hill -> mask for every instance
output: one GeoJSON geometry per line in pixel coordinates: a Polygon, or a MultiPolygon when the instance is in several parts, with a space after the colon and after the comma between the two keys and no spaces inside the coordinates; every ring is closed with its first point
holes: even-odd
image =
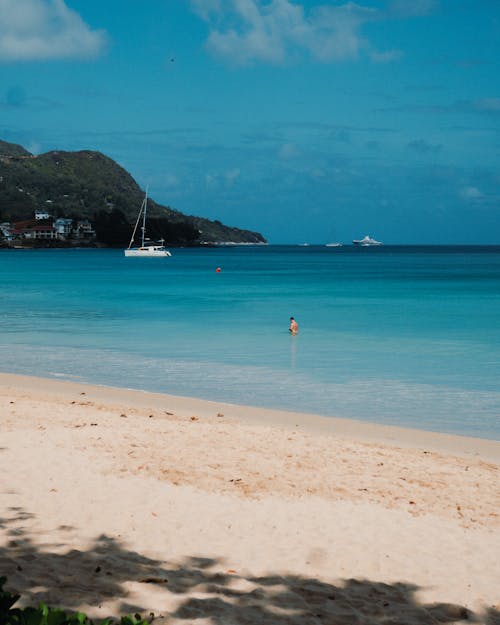
{"type": "MultiPolygon", "coordinates": [[[[35,157],[21,146],[0,141],[0,221],[14,222],[32,219],[36,210],[47,211],[51,216],[90,220],[94,224],[98,242],[107,245],[124,245],[128,242],[144,193],[129,173],[109,157],[99,152],[86,150],[76,152],[52,151],[35,157]]],[[[150,199],[148,203],[148,234],[153,238],[163,238],[168,245],[198,245],[214,243],[266,243],[264,237],[259,233],[227,226],[218,221],[184,214],[167,206],[163,206],[150,199]]]]}
{"type": "Polygon", "coordinates": [[[3,156],[32,156],[26,149],[19,145],[10,143],[0,140],[0,155],[3,156]]]}

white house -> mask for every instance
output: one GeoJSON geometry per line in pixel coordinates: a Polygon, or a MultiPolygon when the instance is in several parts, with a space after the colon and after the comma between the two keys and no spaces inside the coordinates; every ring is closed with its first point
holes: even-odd
{"type": "Polygon", "coordinates": [[[90,238],[95,237],[96,234],[90,221],[86,219],[82,220],[78,220],[76,226],[74,230],[74,234],[79,238],[90,238]]]}
{"type": "Polygon", "coordinates": [[[58,238],[58,235],[54,228],[50,225],[42,225],[37,227],[31,228],[25,228],[22,232],[22,236],[26,239],[49,240],[53,240],[58,238]]]}
{"type": "Polygon", "coordinates": [[[7,222],[3,222],[5,223],[0,223],[0,231],[3,236],[5,240],[9,241],[13,239],[12,229],[12,225],[7,222]]]}
{"type": "Polygon", "coordinates": [[[55,230],[59,236],[59,238],[65,238],[69,236],[72,232],[73,220],[68,218],[59,218],[54,221],[53,226],[55,230]]]}

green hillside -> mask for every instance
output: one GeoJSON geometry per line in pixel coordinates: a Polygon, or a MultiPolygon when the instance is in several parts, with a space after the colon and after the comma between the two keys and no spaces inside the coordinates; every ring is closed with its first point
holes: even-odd
{"type": "Polygon", "coordinates": [[[10,143],[0,140],[0,155],[5,156],[29,156],[30,154],[26,149],[19,145],[10,143]]]}
{"type": "MultiPolygon", "coordinates": [[[[129,173],[114,161],[100,152],[90,151],[69,152],[53,151],[35,157],[20,146],[0,141],[0,221],[15,222],[33,218],[35,210],[45,210],[54,217],[66,217],[76,219],[88,219],[95,225],[98,240],[105,245],[121,245],[127,243],[140,206],[144,196],[144,192],[129,173]]],[[[148,234],[153,238],[164,238],[167,245],[199,245],[205,243],[229,242],[244,243],[265,243],[265,238],[261,234],[224,225],[219,222],[188,215],[159,204],[150,199],[148,203],[148,234]]]]}

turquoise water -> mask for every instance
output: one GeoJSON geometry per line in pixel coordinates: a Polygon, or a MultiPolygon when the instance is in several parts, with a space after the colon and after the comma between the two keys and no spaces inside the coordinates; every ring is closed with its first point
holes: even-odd
{"type": "Polygon", "coordinates": [[[0,250],[0,354],[3,371],[170,393],[223,401],[311,412],[440,431],[500,439],[500,247],[423,247],[341,248],[272,246],[174,250],[171,259],[125,259],[121,250],[0,250]],[[290,336],[287,328],[291,314],[299,321],[299,336],[290,336]]]}

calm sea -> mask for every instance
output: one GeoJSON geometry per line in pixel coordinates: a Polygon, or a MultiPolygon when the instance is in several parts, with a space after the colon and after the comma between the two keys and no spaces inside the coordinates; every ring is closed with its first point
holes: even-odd
{"type": "Polygon", "coordinates": [[[0,250],[0,354],[2,371],[155,391],[222,401],[318,413],[432,430],[500,439],[500,247],[419,247],[343,248],[271,246],[173,250],[173,256],[165,259],[125,259],[121,250],[0,250]],[[301,329],[296,337],[288,334],[288,319],[293,314],[301,329]]]}

